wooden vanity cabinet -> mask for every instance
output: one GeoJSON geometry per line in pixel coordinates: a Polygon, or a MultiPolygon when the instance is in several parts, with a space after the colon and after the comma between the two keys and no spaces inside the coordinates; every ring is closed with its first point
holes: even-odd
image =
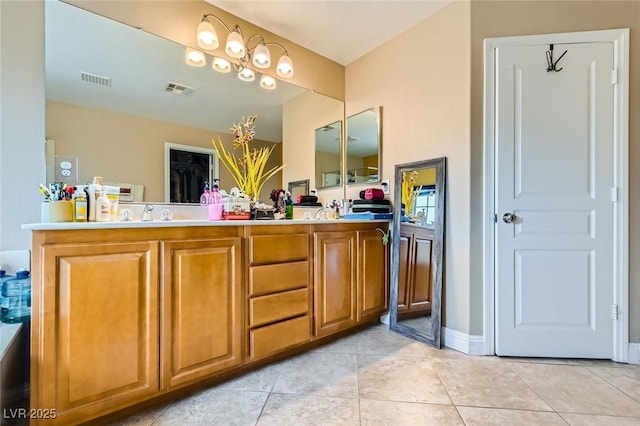
{"type": "Polygon", "coordinates": [[[32,244],[31,408],[56,409],[56,419],[31,419],[30,424],[79,424],[214,377],[292,349],[303,348],[313,340],[376,319],[386,309],[388,251],[377,228],[387,231],[387,223],[356,223],[329,221],[324,224],[297,224],[236,226],[168,227],[62,230],[34,230],[32,244]]]}
{"type": "Polygon", "coordinates": [[[311,305],[310,278],[310,254],[309,227],[305,225],[292,225],[287,227],[284,233],[282,226],[246,226],[245,235],[248,246],[247,261],[248,265],[247,306],[247,339],[246,343],[248,362],[255,361],[309,342],[310,338],[311,305]]]}
{"type": "Polygon", "coordinates": [[[161,388],[166,389],[196,381],[243,363],[242,351],[243,333],[242,248],[240,236],[226,238],[211,238],[195,240],[174,240],[162,242],[162,297],[161,316],[162,322],[161,345],[161,388]]]}
{"type": "MultiPolygon", "coordinates": [[[[358,252],[357,269],[357,321],[362,322],[379,317],[388,307],[388,245],[383,244],[381,232],[375,229],[357,231],[358,252]]],[[[387,231],[387,227],[383,225],[380,229],[387,231]]]]}
{"type": "Polygon", "coordinates": [[[77,424],[87,419],[131,405],[146,399],[159,390],[158,377],[158,241],[139,241],[120,243],[76,243],[44,244],[34,254],[34,279],[42,284],[33,286],[33,297],[31,394],[32,408],[56,408],[55,420],[32,419],[32,423],[42,422],[48,424],[77,424]]]}
{"type": "Polygon", "coordinates": [[[314,333],[315,337],[322,337],[355,326],[357,319],[356,258],[356,243],[357,233],[353,231],[335,231],[331,232],[314,232],[314,314],[315,318],[314,333]]]}
{"type": "Polygon", "coordinates": [[[433,228],[427,228],[409,224],[401,224],[400,229],[400,254],[398,300],[398,314],[402,316],[407,317],[431,311],[432,270],[431,265],[433,246],[434,232],[433,228]]]}
{"type": "Polygon", "coordinates": [[[378,318],[387,308],[388,278],[387,268],[388,248],[382,241],[382,233],[377,228],[385,232],[388,228],[387,224],[380,223],[366,224],[333,224],[330,231],[322,231],[322,225],[315,226],[314,233],[314,337],[323,337],[352,327],[358,323],[378,318]]]}

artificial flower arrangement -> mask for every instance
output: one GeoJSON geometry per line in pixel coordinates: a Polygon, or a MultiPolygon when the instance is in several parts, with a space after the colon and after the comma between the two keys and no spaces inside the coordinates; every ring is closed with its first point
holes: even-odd
{"type": "Polygon", "coordinates": [[[275,147],[250,148],[249,143],[255,136],[255,121],[258,115],[251,115],[247,119],[243,117],[240,123],[234,123],[231,129],[233,136],[233,149],[241,149],[241,156],[237,157],[232,151],[227,151],[219,136],[217,141],[212,138],[212,144],[220,161],[231,174],[238,188],[254,202],[258,201],[261,189],[266,181],[284,168],[284,165],[274,167],[266,170],[268,160],[275,147]]]}
{"type": "Polygon", "coordinates": [[[418,195],[422,189],[422,186],[416,187],[415,182],[418,176],[418,171],[414,170],[410,172],[403,172],[402,177],[402,202],[405,206],[405,216],[410,217],[413,215],[415,201],[418,195]]]}

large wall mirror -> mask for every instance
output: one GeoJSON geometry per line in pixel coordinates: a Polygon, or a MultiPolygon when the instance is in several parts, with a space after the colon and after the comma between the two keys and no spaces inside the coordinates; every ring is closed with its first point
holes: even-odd
{"type": "Polygon", "coordinates": [[[339,120],[316,129],[314,133],[315,137],[315,176],[316,188],[320,189],[325,188],[339,186],[343,184],[341,169],[341,159],[342,121],[339,120]]]}
{"type": "MultiPolygon", "coordinates": [[[[275,90],[265,90],[259,86],[259,77],[253,82],[240,81],[234,73],[222,74],[212,70],[210,55],[206,67],[191,67],[185,63],[185,46],[60,1],[46,1],[45,6],[45,60],[46,136],[54,141],[53,155],[78,158],[78,182],[83,183],[95,176],[102,176],[106,182],[144,185],[144,201],[161,202],[165,197],[164,143],[168,142],[212,149],[211,139],[221,136],[231,150],[230,126],[244,117],[257,113],[255,147],[277,144],[268,167],[282,164],[283,126],[283,105],[304,95],[308,112],[313,110],[313,102],[322,104],[328,97],[280,80],[275,90]]],[[[271,190],[284,184],[279,175],[264,185],[262,198],[266,200],[271,190]]],[[[227,189],[235,185],[226,169],[220,168],[220,187],[227,189]]],[[[310,171],[296,180],[313,177],[310,171]]],[[[307,131],[312,136],[316,123],[307,131]]],[[[50,167],[46,175],[52,176],[50,167]]]]}
{"type": "Polygon", "coordinates": [[[346,154],[346,183],[351,184],[380,182],[381,173],[381,160],[380,156],[381,148],[381,107],[374,107],[347,117],[345,144],[346,154]]]}
{"type": "Polygon", "coordinates": [[[426,161],[397,165],[395,169],[395,184],[392,255],[390,307],[390,328],[399,333],[440,348],[441,320],[441,300],[443,285],[443,269],[444,238],[446,157],[426,161]]]}

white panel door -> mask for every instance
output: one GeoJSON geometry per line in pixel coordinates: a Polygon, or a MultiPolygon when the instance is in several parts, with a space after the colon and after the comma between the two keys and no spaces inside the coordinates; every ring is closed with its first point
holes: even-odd
{"type": "Polygon", "coordinates": [[[497,355],[555,357],[611,358],[613,351],[613,322],[611,312],[613,297],[613,125],[614,121],[612,76],[614,52],[612,42],[554,45],[554,61],[564,50],[569,51],[558,63],[559,72],[547,72],[546,52],[550,45],[502,46],[496,50],[496,140],[495,197],[497,218],[496,229],[496,347],[497,355]]]}

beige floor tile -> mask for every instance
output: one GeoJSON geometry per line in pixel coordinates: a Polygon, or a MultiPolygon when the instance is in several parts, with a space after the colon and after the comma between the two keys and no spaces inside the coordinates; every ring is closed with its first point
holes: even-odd
{"type": "Polygon", "coordinates": [[[568,359],[556,358],[544,358],[534,357],[530,358],[524,357],[498,357],[510,362],[519,363],[547,364],[564,365],[583,365],[583,360],[578,359],[574,359],[566,358],[568,359]]]}
{"type": "Polygon", "coordinates": [[[282,365],[279,376],[273,388],[273,392],[280,393],[308,394],[339,397],[356,398],[358,394],[357,373],[357,355],[353,354],[314,352],[310,352],[285,361],[282,365]]]}
{"type": "Polygon", "coordinates": [[[635,365],[635,368],[603,367],[594,367],[590,366],[586,368],[600,377],[639,402],[640,402],[640,366],[635,365]]]}
{"type": "Polygon", "coordinates": [[[433,367],[456,405],[503,408],[527,410],[548,411],[553,411],[532,389],[511,370],[509,363],[498,363],[481,358],[453,359],[439,359],[431,359],[433,367]]]}
{"type": "Polygon", "coordinates": [[[372,400],[366,399],[360,399],[360,417],[362,426],[377,425],[383,425],[387,426],[396,425],[436,425],[440,426],[459,425],[464,425],[455,407],[450,405],[444,405],[400,402],[372,400]]]}
{"type": "Polygon", "coordinates": [[[566,426],[566,422],[557,414],[552,412],[530,411],[492,408],[467,407],[457,407],[459,412],[467,426],[486,425],[494,425],[498,426],[511,425],[538,425],[550,426],[559,425],[566,426]]]}
{"type": "Polygon", "coordinates": [[[312,349],[315,352],[342,353],[346,353],[353,354],[357,353],[357,344],[356,346],[357,336],[353,334],[352,336],[348,336],[312,349]]]}
{"type": "Polygon", "coordinates": [[[254,425],[258,419],[269,394],[264,392],[209,389],[171,404],[160,416],[153,425],[163,426],[168,425],[187,425],[192,426],[207,425],[254,425]]]}
{"type": "Polygon", "coordinates": [[[640,365],[634,364],[621,363],[608,360],[582,359],[584,360],[580,360],[580,364],[587,367],[598,367],[621,368],[628,368],[632,369],[636,368],[640,368],[640,365]]]}
{"type": "Polygon", "coordinates": [[[582,366],[562,365],[550,365],[527,363],[512,363],[512,369],[539,395],[553,408],[559,412],[590,414],[634,416],[640,417],[640,404],[582,366]]]}
{"type": "Polygon", "coordinates": [[[166,406],[160,407],[161,408],[147,410],[139,413],[134,414],[121,420],[113,422],[109,422],[109,425],[114,426],[149,426],[153,424],[158,418],[162,413],[165,410],[166,406]]]}
{"type": "Polygon", "coordinates": [[[640,418],[606,416],[575,414],[559,413],[571,426],[636,426],[640,425],[640,418]]]}
{"type": "Polygon", "coordinates": [[[358,333],[356,342],[358,354],[383,355],[403,356],[414,357],[426,357],[425,344],[408,338],[392,331],[379,327],[375,327],[358,333]]]}
{"type": "Polygon", "coordinates": [[[358,362],[359,370],[358,374],[359,394],[361,398],[381,400],[443,404],[451,404],[451,400],[434,371],[430,361],[426,358],[366,355],[358,355],[358,362]]]}
{"type": "Polygon", "coordinates": [[[273,387],[281,369],[282,363],[276,363],[278,364],[269,365],[247,373],[234,379],[222,383],[216,386],[216,389],[227,389],[253,391],[270,392],[273,387]]]}
{"type": "Polygon", "coordinates": [[[310,395],[296,395],[271,393],[265,405],[257,425],[262,426],[276,425],[277,426],[294,425],[298,426],[307,425],[359,425],[359,408],[357,399],[345,398],[338,398],[310,395]]]}

